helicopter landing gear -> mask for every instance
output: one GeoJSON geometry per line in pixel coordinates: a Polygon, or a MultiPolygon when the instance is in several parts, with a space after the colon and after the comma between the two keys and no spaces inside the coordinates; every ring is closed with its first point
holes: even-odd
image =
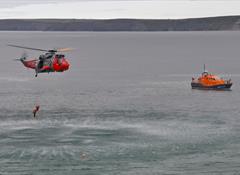
{"type": "Polygon", "coordinates": [[[35,71],[35,77],[39,76],[38,75],[38,68],[36,66],[35,71]]]}

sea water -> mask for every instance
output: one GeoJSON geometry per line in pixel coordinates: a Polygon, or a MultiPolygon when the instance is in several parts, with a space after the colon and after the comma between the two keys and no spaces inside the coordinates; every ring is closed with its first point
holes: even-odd
{"type": "Polygon", "coordinates": [[[183,175],[216,174],[239,174],[240,170],[240,51],[240,32],[108,32],[0,32],[0,165],[0,174],[46,174],[50,175],[94,174],[110,175],[115,174],[146,175],[179,174],[183,175]],[[21,63],[12,60],[19,57],[26,51],[29,58],[38,58],[41,52],[8,47],[7,44],[12,44],[47,49],[66,47],[74,48],[76,50],[65,54],[71,65],[68,71],[61,73],[40,74],[36,79],[34,70],[26,69],[21,63]],[[192,77],[197,77],[203,70],[204,63],[208,71],[225,78],[231,78],[233,83],[232,91],[210,91],[192,90],[190,85],[192,77]],[[37,118],[33,118],[32,110],[36,104],[40,105],[40,110],[37,114],[37,118]]]}

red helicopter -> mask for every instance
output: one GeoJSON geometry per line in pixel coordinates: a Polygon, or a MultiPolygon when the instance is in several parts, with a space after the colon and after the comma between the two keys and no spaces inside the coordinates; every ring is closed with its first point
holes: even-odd
{"type": "Polygon", "coordinates": [[[35,59],[27,60],[27,56],[25,52],[20,59],[15,59],[21,61],[25,67],[33,69],[35,69],[36,75],[35,73],[35,77],[37,77],[39,72],[40,73],[58,72],[62,72],[68,70],[70,66],[69,62],[67,60],[63,54],[57,54],[57,52],[64,52],[71,51],[74,49],[68,48],[63,48],[48,50],[36,48],[27,47],[23,46],[13,45],[8,45],[8,46],[20,48],[33,50],[42,51],[46,52],[46,53],[39,56],[39,59],[35,59]]]}

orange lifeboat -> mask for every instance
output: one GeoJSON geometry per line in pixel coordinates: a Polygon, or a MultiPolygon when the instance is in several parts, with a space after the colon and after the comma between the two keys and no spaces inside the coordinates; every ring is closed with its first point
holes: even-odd
{"type": "Polygon", "coordinates": [[[215,75],[208,73],[205,69],[205,64],[204,66],[204,71],[200,77],[198,79],[192,78],[192,82],[191,83],[192,89],[198,89],[215,90],[230,90],[230,89],[232,85],[231,79],[227,80],[222,79],[215,75]]]}

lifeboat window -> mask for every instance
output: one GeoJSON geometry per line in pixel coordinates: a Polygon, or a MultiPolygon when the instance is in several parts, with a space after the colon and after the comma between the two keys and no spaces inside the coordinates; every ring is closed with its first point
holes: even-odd
{"type": "Polygon", "coordinates": [[[209,74],[207,72],[203,72],[202,74],[203,76],[207,76],[209,74]]]}

